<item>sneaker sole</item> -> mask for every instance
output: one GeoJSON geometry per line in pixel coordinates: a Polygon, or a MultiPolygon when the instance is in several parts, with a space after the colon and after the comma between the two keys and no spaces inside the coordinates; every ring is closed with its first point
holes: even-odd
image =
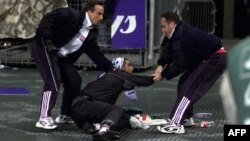
{"type": "Polygon", "coordinates": [[[184,134],[186,132],[184,131],[185,132],[181,132],[169,131],[169,132],[165,130],[164,130],[159,126],[157,126],[157,130],[161,132],[161,133],[170,134],[184,134]]]}
{"type": "Polygon", "coordinates": [[[45,127],[38,122],[37,122],[35,126],[38,128],[46,129],[51,130],[58,128],[56,127],[58,126],[50,127],[45,127]]]}
{"type": "Polygon", "coordinates": [[[74,121],[65,121],[67,122],[63,121],[65,122],[59,121],[57,121],[55,120],[56,123],[61,124],[74,124],[74,121]]]}

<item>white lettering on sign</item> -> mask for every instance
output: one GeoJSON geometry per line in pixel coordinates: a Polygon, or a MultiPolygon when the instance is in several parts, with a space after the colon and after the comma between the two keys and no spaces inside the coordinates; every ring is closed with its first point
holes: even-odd
{"type": "Polygon", "coordinates": [[[113,23],[111,27],[111,38],[115,35],[118,30],[122,24],[128,24],[128,25],[127,29],[123,29],[122,27],[119,31],[121,32],[119,33],[125,34],[129,34],[135,31],[137,24],[136,20],[136,16],[134,15],[128,15],[126,19],[124,21],[124,17],[126,16],[121,15],[117,15],[117,16],[113,23]]]}
{"type": "Polygon", "coordinates": [[[240,136],[238,135],[243,136],[244,136],[245,133],[246,135],[246,129],[230,129],[228,133],[228,136],[240,136]]]}

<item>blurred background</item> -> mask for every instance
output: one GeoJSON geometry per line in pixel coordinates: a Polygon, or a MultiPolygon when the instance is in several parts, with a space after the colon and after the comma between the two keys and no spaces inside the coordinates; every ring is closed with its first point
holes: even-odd
{"type": "MultiPolygon", "coordinates": [[[[249,0],[135,0],[103,0],[105,3],[105,18],[102,24],[99,25],[99,33],[98,44],[108,58],[112,58],[115,56],[122,55],[131,59],[136,68],[148,68],[154,66],[161,52],[161,47],[164,42],[164,37],[161,33],[160,22],[160,14],[167,11],[175,11],[179,13],[183,21],[187,22],[196,27],[201,29],[205,32],[219,36],[223,42],[225,47],[230,47],[250,34],[250,4],[249,0]]],[[[82,9],[89,0],[48,0],[44,1],[36,0],[0,0],[0,64],[5,65],[16,65],[19,67],[25,66],[32,67],[34,64],[30,51],[29,43],[35,35],[36,29],[43,15],[55,8],[62,7],[71,7],[77,9],[82,9]]],[[[76,63],[76,66],[87,68],[95,67],[95,65],[87,56],[82,55],[76,63]]]]}
{"type": "MultiPolygon", "coordinates": [[[[169,11],[174,11],[178,13],[183,21],[187,22],[207,33],[217,35],[221,40],[226,50],[236,49],[248,56],[250,53],[249,49],[241,51],[236,45],[250,35],[250,0],[102,0],[105,4],[105,17],[102,23],[98,27],[99,30],[98,43],[105,56],[110,59],[117,56],[123,56],[129,58],[140,74],[151,74],[153,69],[156,65],[165,41],[165,36],[161,34],[160,19],[160,14],[169,11]]],[[[52,132],[42,131],[34,127],[38,115],[40,98],[40,94],[42,83],[31,54],[31,48],[30,43],[34,36],[39,23],[43,15],[59,7],[70,7],[81,10],[89,0],[0,0],[0,83],[1,91],[0,105],[1,109],[0,114],[0,141],[21,141],[19,139],[33,141],[54,141],[91,140],[91,136],[83,133],[74,126],[62,126],[57,130],[52,132]],[[5,94],[6,90],[12,94],[5,94]]],[[[188,134],[180,135],[169,135],[159,134],[155,128],[147,130],[127,131],[123,131],[121,140],[130,141],[136,141],[140,140],[149,141],[192,141],[196,140],[217,141],[222,141],[224,136],[224,125],[230,123],[225,117],[222,102],[221,100],[228,101],[229,97],[228,93],[233,91],[231,85],[223,87],[226,91],[224,97],[220,97],[219,92],[222,76],[205,97],[196,104],[196,112],[209,112],[214,114],[211,120],[215,121],[214,128],[200,128],[198,127],[187,129],[188,134]]],[[[178,78],[168,81],[162,81],[157,84],[150,87],[138,89],[140,100],[137,102],[129,102],[122,96],[118,100],[117,104],[124,107],[128,106],[137,107],[152,115],[165,118],[168,115],[176,96],[176,87],[178,82],[178,78]]],[[[84,79],[83,86],[95,79],[100,73],[96,68],[95,64],[84,54],[75,63],[84,79]]],[[[235,64],[245,64],[238,62],[240,56],[244,56],[238,53],[230,60],[236,60],[232,64],[232,68],[239,68],[243,65],[236,66],[235,64]]],[[[244,90],[247,81],[240,83],[238,79],[232,82],[238,83],[240,89],[244,90]]],[[[59,113],[61,98],[60,96],[55,109],[55,113],[59,113]]],[[[230,102],[231,107],[227,108],[230,114],[233,105],[230,102]]],[[[249,113],[242,108],[241,113],[249,113]]],[[[248,47],[249,42],[243,44],[248,47]]],[[[231,75],[237,77],[233,71],[231,75]]],[[[244,108],[249,110],[249,106],[244,108]]]]}

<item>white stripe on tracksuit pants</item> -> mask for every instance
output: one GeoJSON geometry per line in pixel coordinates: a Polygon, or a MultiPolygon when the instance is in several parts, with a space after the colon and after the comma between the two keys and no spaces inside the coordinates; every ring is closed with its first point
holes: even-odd
{"type": "Polygon", "coordinates": [[[177,108],[175,113],[172,119],[172,121],[173,121],[178,124],[180,123],[184,113],[186,110],[186,109],[188,106],[190,102],[190,100],[185,97],[183,97],[177,108]]]}
{"type": "Polygon", "coordinates": [[[50,105],[49,106],[50,102],[51,94],[53,92],[49,91],[45,91],[43,95],[41,109],[41,113],[40,117],[48,117],[47,113],[48,114],[49,107],[50,105]]]}

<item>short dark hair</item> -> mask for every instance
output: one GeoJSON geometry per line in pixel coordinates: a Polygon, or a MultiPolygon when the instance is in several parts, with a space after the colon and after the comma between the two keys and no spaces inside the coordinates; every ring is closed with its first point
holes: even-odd
{"type": "Polygon", "coordinates": [[[177,13],[173,12],[166,12],[162,14],[161,13],[161,18],[165,18],[167,20],[165,21],[171,22],[171,21],[177,24],[178,23],[181,21],[179,15],[177,13]]]}
{"type": "Polygon", "coordinates": [[[89,10],[94,11],[95,10],[95,6],[98,5],[100,5],[104,7],[104,2],[102,1],[94,0],[90,0],[86,5],[84,9],[84,11],[88,11],[89,10]]]}

